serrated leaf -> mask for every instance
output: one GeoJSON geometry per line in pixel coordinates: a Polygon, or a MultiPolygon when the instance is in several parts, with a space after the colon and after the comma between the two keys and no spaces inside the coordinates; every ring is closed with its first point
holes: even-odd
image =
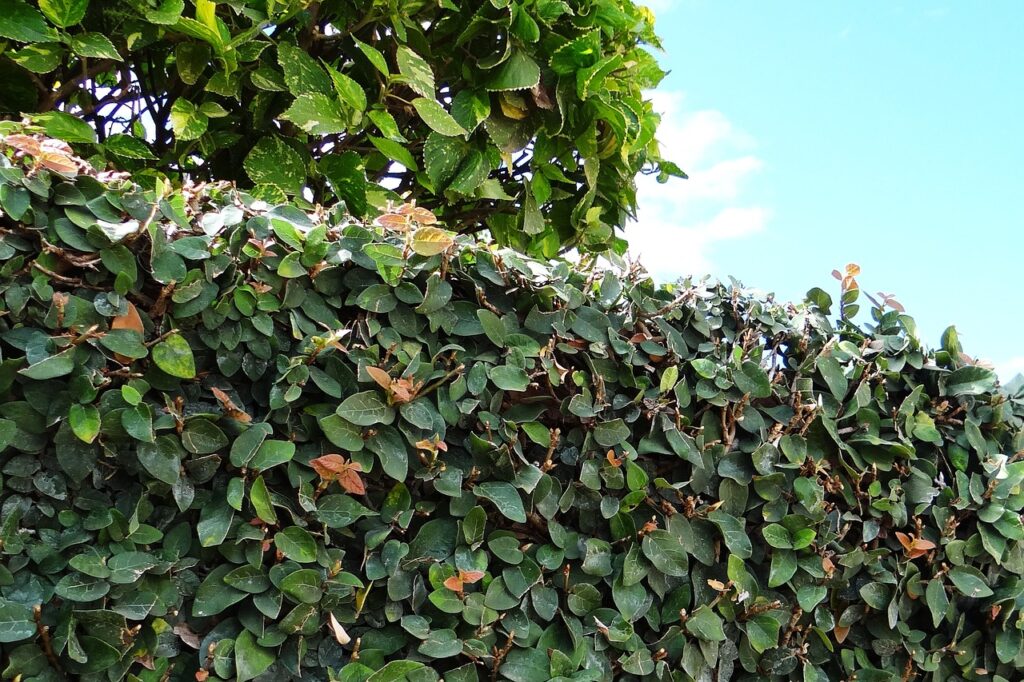
{"type": "Polygon", "coordinates": [[[175,135],[178,139],[186,141],[198,139],[206,132],[210,121],[207,116],[201,112],[197,106],[185,98],[177,98],[172,105],[170,113],[170,123],[175,135]]]}
{"type": "Polygon", "coordinates": [[[76,35],[72,37],[71,44],[72,49],[77,55],[88,57],[109,59],[117,61],[123,61],[120,55],[115,47],[108,37],[100,33],[91,32],[76,35]]]}
{"type": "Polygon", "coordinates": [[[397,49],[397,60],[400,73],[406,83],[416,92],[424,98],[434,99],[435,93],[435,86],[433,73],[428,63],[409,47],[402,45],[397,49]]]}
{"type": "Polygon", "coordinates": [[[486,88],[490,91],[504,91],[530,89],[540,84],[540,69],[536,62],[523,50],[514,50],[511,56],[496,69],[492,77],[487,81],[486,88]]]}
{"type": "Polygon", "coordinates": [[[465,135],[467,131],[435,100],[423,97],[413,99],[412,103],[420,117],[430,128],[441,135],[450,136],[456,136],[465,135]]]}

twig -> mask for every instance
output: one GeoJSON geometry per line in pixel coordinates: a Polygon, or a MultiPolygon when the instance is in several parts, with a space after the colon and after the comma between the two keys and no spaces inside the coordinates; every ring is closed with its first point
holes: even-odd
{"type": "Polygon", "coordinates": [[[41,612],[42,608],[42,604],[38,604],[33,607],[33,613],[38,635],[41,641],[43,651],[54,670],[60,675],[62,679],[66,679],[65,675],[55,654],[52,647],[52,643],[48,627],[42,623],[41,612]]]}

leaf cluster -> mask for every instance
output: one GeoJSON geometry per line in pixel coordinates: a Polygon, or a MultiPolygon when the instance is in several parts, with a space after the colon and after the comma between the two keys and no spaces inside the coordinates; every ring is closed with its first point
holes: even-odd
{"type": "Polygon", "coordinates": [[[499,242],[536,255],[550,256],[570,248],[625,251],[625,243],[615,234],[635,208],[637,173],[684,176],[674,164],[662,160],[654,135],[659,118],[642,94],[665,76],[649,50],[658,46],[651,13],[627,0],[475,0],[413,1],[184,0],[39,0],[1,0],[0,39],[7,39],[0,58],[0,111],[26,114],[50,136],[73,144],[80,155],[132,171],[137,181],[152,188],[155,178],[236,181],[252,195],[278,205],[288,197],[322,203],[344,202],[350,214],[363,218],[399,195],[431,210],[464,232],[488,231],[499,242]]]}

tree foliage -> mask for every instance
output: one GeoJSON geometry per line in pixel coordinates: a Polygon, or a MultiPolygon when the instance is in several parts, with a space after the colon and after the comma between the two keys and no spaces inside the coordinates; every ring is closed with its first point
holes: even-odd
{"type": "MultiPolygon", "coordinates": [[[[886,305],[874,306],[869,329],[831,320],[829,296],[817,289],[802,306],[783,306],[736,288],[691,281],[658,289],[638,270],[602,270],[561,261],[545,263],[438,228],[423,207],[403,206],[368,223],[340,211],[309,213],[289,204],[270,204],[224,183],[155,191],[87,168],[58,143],[15,133],[0,160],[0,474],[0,634],[5,678],[24,682],[208,680],[504,680],[515,682],[610,680],[1017,680],[1024,662],[1022,639],[1024,391],[1000,392],[992,371],[964,361],[951,333],[937,354],[921,347],[912,319],[886,305]]],[[[846,275],[842,305],[854,305],[855,279],[846,275]]]]}
{"type": "Polygon", "coordinates": [[[0,61],[0,110],[26,113],[52,137],[64,139],[99,166],[107,162],[134,172],[137,181],[152,187],[155,174],[179,179],[236,181],[253,195],[279,204],[288,196],[327,204],[341,198],[354,216],[371,215],[398,195],[428,208],[460,232],[488,230],[498,241],[535,254],[552,255],[569,247],[622,252],[626,246],[614,233],[634,210],[636,174],[683,175],[675,165],[662,160],[654,136],[658,118],[642,95],[665,75],[647,48],[658,46],[650,13],[626,0],[355,1],[263,0],[128,0],[121,2],[73,0],[0,0],[0,38],[8,39],[0,61]]]}

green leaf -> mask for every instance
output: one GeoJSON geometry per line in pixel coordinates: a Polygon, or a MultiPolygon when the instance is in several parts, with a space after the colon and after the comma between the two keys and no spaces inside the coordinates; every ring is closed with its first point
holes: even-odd
{"type": "Polygon", "coordinates": [[[762,529],[762,533],[769,546],[782,549],[792,549],[793,547],[791,535],[786,528],[778,524],[769,524],[762,529]]]}
{"type": "Polygon", "coordinates": [[[397,49],[397,60],[400,73],[404,81],[416,92],[424,98],[433,99],[435,95],[434,77],[431,69],[427,62],[410,48],[403,45],[397,49]]]}
{"type": "Polygon", "coordinates": [[[316,516],[323,524],[333,529],[345,528],[364,516],[375,516],[376,512],[364,506],[350,496],[340,495],[327,495],[321,498],[317,506],[316,516]]]}
{"type": "Polygon", "coordinates": [[[333,92],[333,85],[326,72],[308,52],[290,41],[281,41],[278,45],[278,62],[284,73],[285,81],[289,90],[293,95],[298,96],[309,93],[318,93],[330,96],[333,92]]]}
{"type": "Polygon", "coordinates": [[[948,574],[950,579],[959,591],[966,596],[974,598],[982,598],[992,596],[994,593],[987,583],[983,575],[978,569],[967,566],[957,566],[950,570],[948,574]]]}
{"type": "Polygon", "coordinates": [[[643,538],[641,545],[643,553],[659,571],[669,576],[678,577],[683,577],[687,575],[688,565],[687,555],[678,539],[668,532],[660,529],[646,534],[643,538]]]}
{"type": "Polygon", "coordinates": [[[0,598],[0,643],[10,643],[32,638],[38,634],[32,609],[25,605],[0,598]]]}
{"type": "Polygon", "coordinates": [[[389,139],[367,135],[370,142],[387,158],[400,164],[404,167],[413,171],[419,170],[419,167],[411,153],[401,144],[389,139]]]}
{"type": "Polygon", "coordinates": [[[208,117],[200,111],[196,105],[184,98],[177,98],[172,105],[170,113],[170,121],[173,132],[177,138],[184,141],[195,140],[199,138],[206,132],[209,122],[208,117]]]}
{"type": "Polygon", "coordinates": [[[277,548],[286,557],[300,563],[310,563],[316,560],[317,552],[317,543],[309,532],[296,526],[290,526],[277,533],[274,537],[274,542],[277,548]]]}
{"type": "Polygon", "coordinates": [[[540,69],[537,63],[523,50],[514,50],[510,58],[496,68],[493,75],[487,82],[486,88],[490,91],[504,91],[530,89],[540,84],[540,69]]]}
{"type": "Polygon", "coordinates": [[[367,184],[362,157],[354,151],[347,151],[340,154],[331,154],[324,157],[318,162],[318,168],[329,181],[339,199],[343,200],[350,213],[358,218],[366,215],[368,207],[367,192],[367,184]]]}
{"type": "Polygon", "coordinates": [[[336,412],[338,416],[358,426],[371,426],[375,424],[389,424],[394,421],[395,413],[394,409],[385,402],[378,391],[365,391],[353,395],[345,399],[338,407],[336,412]]]}
{"type": "Polygon", "coordinates": [[[622,419],[616,419],[611,421],[598,423],[595,427],[593,432],[594,438],[598,444],[604,447],[613,447],[625,441],[630,435],[630,429],[622,419]]]}
{"type": "Polygon", "coordinates": [[[728,549],[740,559],[749,559],[752,555],[752,545],[742,521],[724,512],[720,508],[708,514],[708,519],[719,528],[728,549]]]}
{"type": "Polygon", "coordinates": [[[473,548],[483,542],[484,538],[484,532],[486,525],[486,512],[482,506],[474,506],[462,521],[462,531],[466,544],[473,548]]]}
{"type": "Polygon", "coordinates": [[[353,79],[328,65],[326,67],[329,75],[333,83],[335,91],[340,99],[344,103],[351,109],[358,113],[365,111],[367,107],[367,102],[366,93],[361,85],[353,79]]]}
{"type": "Polygon", "coordinates": [[[146,160],[154,160],[157,158],[145,143],[133,136],[124,134],[116,134],[108,137],[103,144],[104,148],[109,152],[123,158],[146,160]]]}
{"type": "Polygon", "coordinates": [[[76,349],[72,347],[66,350],[43,359],[25,368],[19,370],[19,374],[34,380],[43,380],[54,379],[69,374],[74,369],[75,363],[74,358],[76,349]]]}
{"type": "Polygon", "coordinates": [[[337,100],[321,93],[302,93],[281,116],[284,120],[290,121],[307,133],[318,135],[326,135],[344,132],[348,127],[347,117],[337,100]]]}
{"type": "Polygon", "coordinates": [[[273,427],[267,423],[256,423],[245,430],[236,438],[232,444],[229,457],[232,465],[239,468],[246,466],[254,456],[265,439],[273,433],[273,427]]]}
{"type": "Polygon", "coordinates": [[[224,563],[217,566],[210,572],[199,586],[193,602],[192,613],[193,617],[208,617],[218,615],[248,596],[247,593],[225,584],[225,577],[236,567],[228,563],[224,563]]]}
{"type": "Polygon", "coordinates": [[[937,577],[930,579],[924,595],[932,617],[933,627],[938,628],[944,620],[949,607],[949,600],[941,578],[937,577]]]}
{"type": "Polygon", "coordinates": [[[975,365],[969,365],[953,371],[946,379],[946,391],[950,396],[971,395],[979,395],[993,391],[997,381],[997,375],[991,370],[975,365]]]}
{"type": "Polygon", "coordinates": [[[123,61],[117,50],[109,38],[102,34],[93,32],[74,35],[71,41],[71,48],[77,55],[88,57],[109,59],[117,61],[123,61]]]}
{"type": "Polygon", "coordinates": [[[33,116],[35,121],[44,125],[47,135],[72,143],[95,143],[97,139],[94,129],[84,121],[72,115],[59,111],[51,111],[33,116]]]}
{"type": "Polygon", "coordinates": [[[180,334],[171,334],[163,341],[152,348],[152,357],[154,362],[162,371],[171,376],[184,379],[194,378],[196,374],[195,360],[188,342],[180,334]]]}
{"type": "MultiPolygon", "coordinates": [[[[54,29],[48,25],[44,16],[35,9],[22,0],[0,0],[0,37],[7,38],[23,43],[52,42],[58,40],[58,36],[54,29]]],[[[61,6],[87,4],[87,0],[55,0],[53,6],[59,10],[61,6]]]]}
{"type": "Polygon", "coordinates": [[[493,344],[499,347],[505,347],[507,331],[500,317],[493,312],[484,308],[480,308],[476,312],[478,318],[487,336],[493,344]]]}
{"type": "Polygon", "coordinates": [[[96,407],[89,405],[72,404],[69,413],[69,423],[75,436],[87,443],[91,443],[95,440],[99,433],[100,427],[100,414],[96,407]]]}
{"type": "Polygon", "coordinates": [[[746,626],[747,635],[750,646],[756,653],[761,654],[770,649],[775,648],[778,644],[780,625],[775,619],[765,613],[751,619],[746,626]]]}
{"type": "Polygon", "coordinates": [[[89,0],[39,0],[40,9],[54,24],[62,28],[68,28],[81,22],[88,8],[89,0]]]}
{"type": "Polygon", "coordinates": [[[465,135],[467,131],[435,100],[423,97],[413,99],[412,103],[420,117],[430,128],[441,135],[450,136],[456,136],[465,135]]]}
{"type": "Polygon", "coordinates": [[[243,162],[243,166],[247,174],[254,183],[275,185],[287,193],[295,193],[300,190],[306,179],[306,168],[301,156],[278,136],[265,136],[250,151],[243,162]]]}
{"type": "Polygon", "coordinates": [[[110,591],[110,585],[104,580],[76,573],[70,573],[61,578],[54,587],[55,594],[65,600],[73,602],[91,602],[100,599],[110,591]]]}
{"type": "Polygon", "coordinates": [[[409,465],[409,456],[404,438],[395,428],[388,426],[381,426],[376,429],[374,434],[365,440],[365,444],[368,449],[376,454],[380,460],[382,469],[386,475],[398,481],[404,481],[407,477],[409,465]]]}
{"type": "Polygon", "coordinates": [[[374,67],[386,77],[389,75],[389,71],[386,59],[382,53],[376,48],[363,42],[354,36],[350,37],[356,46],[366,57],[374,67]]]}
{"type": "Polygon", "coordinates": [[[517,523],[525,523],[527,519],[522,500],[518,492],[511,484],[498,481],[488,481],[473,486],[473,493],[477,496],[490,500],[505,517],[517,523]]]}
{"type": "Polygon", "coordinates": [[[226,503],[226,499],[202,507],[199,520],[196,529],[201,547],[212,547],[220,545],[225,539],[234,519],[235,512],[226,503]]]}
{"type": "Polygon", "coordinates": [[[529,377],[523,369],[507,365],[499,365],[488,369],[488,376],[498,389],[509,391],[523,392],[528,388],[530,381],[529,377]]]}
{"type": "Polygon", "coordinates": [[[703,640],[716,642],[725,640],[725,636],[722,619],[710,608],[706,605],[701,605],[690,615],[685,624],[687,631],[703,640]]]}
{"type": "Polygon", "coordinates": [[[237,682],[245,682],[254,679],[263,673],[273,664],[277,657],[272,649],[257,645],[255,636],[247,630],[243,630],[235,639],[234,654],[236,677],[237,682]]]}
{"type": "Polygon", "coordinates": [[[772,557],[769,571],[768,588],[774,588],[786,584],[793,576],[796,572],[798,566],[796,554],[792,550],[779,549],[772,552],[772,557]]]}
{"type": "Polygon", "coordinates": [[[312,604],[318,603],[322,596],[321,577],[318,571],[311,569],[300,569],[286,576],[280,583],[280,589],[287,595],[292,597],[301,603],[312,604]]]}
{"type": "Polygon", "coordinates": [[[277,524],[277,516],[266,484],[263,476],[261,475],[254,480],[250,491],[249,498],[258,517],[265,522],[269,524],[277,524]]]}
{"type": "Polygon", "coordinates": [[[170,436],[162,436],[154,442],[147,442],[139,444],[137,450],[137,455],[139,462],[148,473],[156,479],[170,485],[177,483],[180,475],[181,463],[179,456],[180,448],[174,438],[170,436]]]}

